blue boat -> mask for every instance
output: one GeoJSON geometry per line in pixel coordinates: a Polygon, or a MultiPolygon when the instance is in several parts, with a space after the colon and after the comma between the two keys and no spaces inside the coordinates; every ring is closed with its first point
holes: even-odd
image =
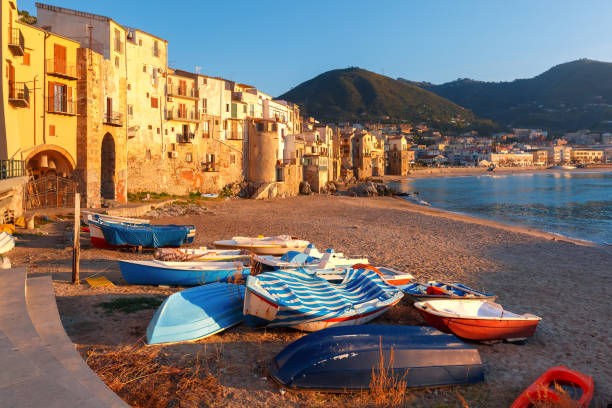
{"type": "Polygon", "coordinates": [[[386,311],[401,300],[403,293],[398,288],[387,283],[375,272],[369,269],[348,269],[341,284],[334,284],[324,278],[302,270],[275,271],[247,277],[247,289],[245,294],[244,309],[245,320],[251,327],[291,327],[306,331],[314,331],[335,325],[355,325],[364,323],[373,319],[386,311]]]}
{"type": "Polygon", "coordinates": [[[156,260],[149,261],[127,260],[120,260],[119,264],[121,272],[125,280],[130,284],[145,285],[161,285],[194,286],[220,281],[233,282],[242,279],[250,273],[250,268],[239,262],[167,262],[156,260]]]}
{"type": "Polygon", "coordinates": [[[395,379],[395,383],[391,380],[387,386],[398,386],[397,381],[404,381],[407,387],[425,387],[476,383],[484,380],[484,369],[477,349],[462,342],[456,336],[443,333],[430,327],[416,326],[359,325],[355,326],[328,328],[302,337],[289,345],[274,358],[269,366],[269,375],[284,387],[295,389],[324,390],[335,392],[349,390],[364,390],[370,387],[373,376],[384,374],[395,379]]]}
{"type": "Polygon", "coordinates": [[[474,290],[460,283],[452,283],[432,281],[427,283],[412,283],[400,286],[400,288],[409,298],[415,302],[419,302],[436,299],[448,299],[471,300],[495,300],[498,296],[474,290]]]}
{"type": "Polygon", "coordinates": [[[161,247],[178,247],[184,244],[193,242],[195,235],[195,226],[191,225],[156,225],[107,222],[101,219],[96,220],[89,220],[89,224],[94,228],[98,228],[102,231],[106,244],[113,246],[132,246],[156,248],[161,247]]]}
{"type": "Polygon", "coordinates": [[[146,334],[147,344],[173,343],[198,340],[222,331],[243,321],[242,309],[245,289],[243,285],[217,282],[188,289],[170,295],[157,310],[147,328],[146,334]]]}

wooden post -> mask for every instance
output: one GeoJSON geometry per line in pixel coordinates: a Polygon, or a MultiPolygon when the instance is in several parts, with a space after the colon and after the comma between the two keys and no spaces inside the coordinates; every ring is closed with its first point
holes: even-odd
{"type": "Polygon", "coordinates": [[[72,274],[72,284],[80,284],[79,270],[80,256],[80,194],[75,192],[74,199],[75,210],[74,217],[74,234],[73,251],[72,274]]]}

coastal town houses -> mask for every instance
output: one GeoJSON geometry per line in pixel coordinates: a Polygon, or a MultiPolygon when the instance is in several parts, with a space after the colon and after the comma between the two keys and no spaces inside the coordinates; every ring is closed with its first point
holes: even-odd
{"type": "Polygon", "coordinates": [[[407,143],[406,138],[402,135],[398,136],[390,137],[386,140],[385,146],[387,169],[387,174],[404,176],[408,174],[411,168],[415,163],[415,151],[408,148],[412,147],[407,143]]]}

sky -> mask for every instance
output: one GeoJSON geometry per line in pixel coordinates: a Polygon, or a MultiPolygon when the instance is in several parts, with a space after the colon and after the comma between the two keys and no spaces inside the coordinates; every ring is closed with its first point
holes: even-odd
{"type": "MultiPolygon", "coordinates": [[[[612,61],[612,0],[592,0],[584,2],[573,0],[396,0],[298,0],[281,2],[232,0],[166,1],[116,0],[94,1],[72,0],[57,1],[47,0],[48,4],[109,16],[121,24],[137,28],[168,40],[170,67],[193,71],[199,66],[202,73],[250,84],[271,95],[278,96],[303,82],[329,70],[356,66],[395,78],[441,83],[463,78],[491,81],[505,81],[536,76],[557,64],[583,58],[612,61]]],[[[35,13],[35,0],[17,0],[19,8],[35,13]]]]}

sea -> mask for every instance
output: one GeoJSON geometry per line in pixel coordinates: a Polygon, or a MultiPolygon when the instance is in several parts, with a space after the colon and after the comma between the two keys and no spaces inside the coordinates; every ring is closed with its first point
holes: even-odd
{"type": "Polygon", "coordinates": [[[403,192],[413,193],[418,192],[418,198],[435,207],[453,212],[480,217],[516,225],[525,226],[570,237],[606,245],[612,245],[612,171],[598,172],[570,172],[495,174],[473,176],[406,179],[389,185],[403,192]]]}

